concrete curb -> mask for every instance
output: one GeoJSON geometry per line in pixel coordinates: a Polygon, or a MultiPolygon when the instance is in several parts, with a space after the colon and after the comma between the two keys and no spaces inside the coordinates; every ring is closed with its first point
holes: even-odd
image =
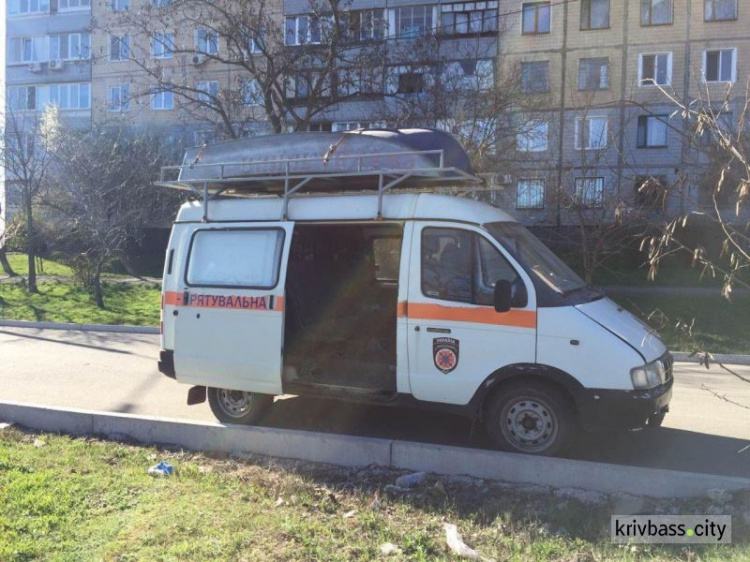
{"type": "Polygon", "coordinates": [[[32,429],[80,435],[99,435],[115,439],[129,438],[146,443],[172,444],[195,450],[230,453],[251,453],[314,462],[351,466],[375,464],[396,469],[418,470],[450,475],[463,475],[516,483],[578,488],[604,493],[623,493],[660,498],[678,498],[704,496],[712,487],[733,491],[750,489],[750,479],[607,464],[565,459],[535,457],[526,455],[381,439],[261,427],[235,426],[83,410],[71,410],[22,403],[0,402],[0,421],[12,422],[32,429]]]}
{"type": "Polygon", "coordinates": [[[122,333],[142,334],[159,335],[159,327],[145,326],[121,325],[78,324],[70,323],[44,322],[36,322],[0,319],[0,327],[65,330],[122,333]]]}
{"type": "MultiPolygon", "coordinates": [[[[750,355],[730,354],[712,354],[713,358],[712,363],[719,362],[729,365],[731,364],[738,365],[750,365],[750,355]]],[[[672,352],[675,361],[679,362],[700,363],[700,358],[696,356],[691,357],[691,352],[672,352]]]]}

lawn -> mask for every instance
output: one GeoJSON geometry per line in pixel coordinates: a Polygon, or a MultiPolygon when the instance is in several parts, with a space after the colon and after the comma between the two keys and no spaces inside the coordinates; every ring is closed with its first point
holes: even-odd
{"type": "Polygon", "coordinates": [[[0,318],[20,320],[106,324],[158,325],[160,309],[160,286],[148,283],[103,282],[105,309],[99,309],[90,295],[75,283],[56,280],[46,280],[38,282],[39,294],[31,294],[19,283],[6,281],[0,284],[0,318]]]}
{"type": "MultiPolygon", "coordinates": [[[[37,275],[49,275],[65,277],[72,277],[73,275],[71,268],[53,259],[38,259],[37,264],[37,275]]],[[[16,274],[25,276],[28,275],[28,258],[26,254],[16,253],[7,253],[9,263],[16,274]]],[[[5,274],[0,268],[0,275],[5,274]]]]}
{"type": "MultiPolygon", "coordinates": [[[[543,488],[495,485],[487,482],[428,478],[425,483],[405,494],[386,489],[399,474],[375,467],[359,470],[260,459],[241,461],[99,441],[46,434],[34,435],[7,428],[0,431],[0,560],[211,560],[381,560],[380,546],[389,541],[403,552],[392,560],[458,560],[447,549],[442,522],[455,523],[465,542],[488,558],[505,561],[554,560],[747,560],[750,556],[747,527],[735,517],[733,545],[720,547],[646,546],[628,547],[612,545],[609,536],[610,515],[614,508],[606,496],[584,504],[585,499],[556,496],[543,488]],[[161,479],[146,475],[148,466],[165,459],[176,467],[175,475],[161,479]]],[[[706,502],[649,502],[648,509],[705,514],[706,502]]],[[[739,511],[750,498],[734,498],[739,511]]]]}
{"type": "Polygon", "coordinates": [[[684,351],[691,351],[697,348],[715,353],[729,353],[750,354],[750,296],[735,297],[731,303],[717,295],[708,296],[677,296],[663,295],[655,296],[633,295],[613,295],[614,300],[630,311],[647,321],[656,328],[671,350],[684,351]],[[689,337],[684,330],[676,329],[677,323],[690,324],[694,319],[693,338],[689,337]]]}

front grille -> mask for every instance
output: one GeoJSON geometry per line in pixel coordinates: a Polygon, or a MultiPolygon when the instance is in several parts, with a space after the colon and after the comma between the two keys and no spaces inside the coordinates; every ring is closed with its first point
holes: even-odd
{"type": "Polygon", "coordinates": [[[667,352],[659,359],[663,362],[665,374],[665,380],[662,382],[668,382],[673,376],[673,370],[674,360],[670,352],[667,352]]]}

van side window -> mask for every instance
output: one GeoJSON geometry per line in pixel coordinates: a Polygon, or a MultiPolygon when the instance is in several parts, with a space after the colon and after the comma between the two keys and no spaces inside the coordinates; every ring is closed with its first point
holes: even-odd
{"type": "Polygon", "coordinates": [[[272,289],[277,285],[281,255],[283,247],[284,231],[280,229],[254,229],[200,230],[195,232],[192,239],[186,274],[186,283],[191,286],[218,287],[235,287],[265,289],[272,289]]]}
{"type": "Polygon", "coordinates": [[[422,278],[422,291],[425,296],[437,299],[491,306],[494,298],[494,286],[497,281],[503,279],[514,283],[520,280],[514,269],[505,259],[487,240],[475,233],[465,230],[450,228],[425,228],[422,232],[422,247],[421,262],[422,278]]]}

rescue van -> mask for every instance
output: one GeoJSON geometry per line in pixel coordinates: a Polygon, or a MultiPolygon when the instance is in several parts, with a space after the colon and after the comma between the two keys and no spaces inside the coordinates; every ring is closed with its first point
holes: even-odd
{"type": "Polygon", "coordinates": [[[429,128],[279,135],[251,138],[187,150],[183,165],[164,171],[162,184],[194,191],[197,199],[181,206],[168,245],[163,282],[163,322],[159,371],[191,387],[187,403],[208,401],[215,416],[223,423],[253,424],[281,394],[308,395],[392,406],[420,406],[464,414],[483,424],[497,448],[533,454],[557,455],[581,432],[660,426],[668,407],[673,384],[671,355],[653,330],[580,278],[528,230],[499,208],[464,197],[434,192],[443,185],[457,193],[477,188],[465,150],[449,135],[429,128]]]}

